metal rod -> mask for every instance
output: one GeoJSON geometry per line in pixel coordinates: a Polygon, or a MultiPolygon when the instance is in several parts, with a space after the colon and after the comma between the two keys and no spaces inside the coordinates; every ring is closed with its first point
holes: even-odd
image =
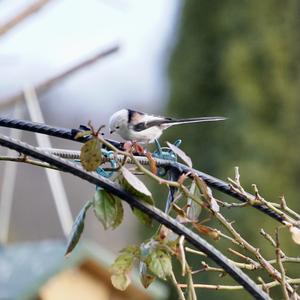
{"type": "MultiPolygon", "coordinates": [[[[54,201],[56,209],[63,232],[67,238],[72,228],[73,220],[72,215],[65,189],[62,181],[61,174],[57,171],[46,168],[45,170],[47,178],[51,191],[54,201]]],[[[25,89],[24,93],[26,102],[30,116],[33,121],[40,122],[44,122],[43,115],[36,95],[34,90],[30,87],[25,89]]],[[[39,146],[51,148],[51,142],[48,135],[40,135],[36,134],[37,141],[39,146]]]]}

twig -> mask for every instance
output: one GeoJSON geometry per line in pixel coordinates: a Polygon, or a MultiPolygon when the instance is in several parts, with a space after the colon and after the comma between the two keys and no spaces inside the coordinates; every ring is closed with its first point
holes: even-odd
{"type": "Polygon", "coordinates": [[[263,204],[273,211],[282,216],[286,221],[286,222],[290,223],[294,225],[297,225],[297,222],[288,215],[283,212],[283,211],[279,209],[270,202],[265,200],[260,194],[259,195],[258,189],[256,184],[252,184],[255,194],[257,202],[258,201],[262,204],[263,204]]]}
{"type": "Polygon", "coordinates": [[[280,204],[273,202],[268,202],[274,206],[274,207],[283,209],[285,211],[291,215],[298,220],[300,220],[300,215],[296,212],[287,206],[286,201],[285,203],[285,199],[282,195],[281,200],[282,203],[280,204]]]}
{"type": "MultiPolygon", "coordinates": [[[[266,260],[260,253],[258,249],[253,246],[240,235],[233,227],[231,223],[227,221],[223,215],[219,212],[215,210],[212,210],[210,206],[201,205],[206,209],[212,213],[217,219],[231,234],[235,240],[241,247],[246,249],[252,254],[256,257],[259,263],[269,274],[273,278],[281,282],[282,278],[281,273],[266,260]]],[[[255,189],[256,196],[254,201],[261,201],[260,196],[258,193],[257,189],[255,189]]],[[[188,195],[187,196],[193,199],[193,195],[185,188],[184,192],[188,195]]],[[[290,293],[293,293],[293,288],[287,283],[287,288],[290,293]]],[[[200,191],[202,191],[202,187],[197,180],[196,183],[200,191]]],[[[238,186],[238,183],[235,184],[238,186]]],[[[252,201],[253,204],[253,198],[252,201]]]]}
{"type": "Polygon", "coordinates": [[[207,256],[204,252],[198,251],[194,249],[187,247],[185,247],[185,251],[190,253],[197,254],[198,255],[207,257],[207,256]]]}
{"type": "Polygon", "coordinates": [[[180,300],[185,300],[185,297],[180,287],[179,288],[179,284],[178,284],[175,276],[173,271],[172,270],[171,275],[170,277],[172,282],[176,289],[180,300]]]}
{"type": "MultiPolygon", "coordinates": [[[[117,45],[111,47],[106,50],[100,50],[97,54],[93,55],[69,68],[60,73],[55,75],[44,81],[36,85],[34,88],[37,94],[42,93],[46,91],[54,85],[63,80],[69,77],[75,73],[93,64],[99,60],[112,54],[119,50],[119,46],[117,45]]],[[[0,110],[5,109],[9,107],[19,101],[21,101],[24,99],[24,95],[23,91],[19,91],[16,95],[0,100],[0,110]]]]}
{"type": "Polygon", "coordinates": [[[239,167],[237,166],[234,168],[235,172],[235,182],[240,186],[241,186],[240,181],[239,167]]]}
{"type": "Polygon", "coordinates": [[[5,23],[1,25],[0,26],[0,37],[7,33],[16,26],[30,16],[35,13],[36,13],[41,10],[44,6],[50,2],[50,0],[38,0],[33,3],[24,9],[5,23]]]}
{"type": "Polygon", "coordinates": [[[52,170],[57,170],[57,168],[46,163],[34,160],[28,159],[27,157],[23,157],[5,156],[0,156],[0,161],[4,161],[19,162],[33,165],[45,168],[54,169],[52,170]]]}
{"type": "MultiPolygon", "coordinates": [[[[261,269],[262,267],[259,263],[255,262],[255,264],[253,263],[242,263],[231,260],[235,265],[242,269],[253,270],[261,269]]],[[[300,258],[298,257],[284,257],[281,259],[283,263],[300,263],[300,258]]],[[[276,259],[274,259],[266,261],[271,264],[275,264],[277,263],[276,259]]]]}
{"type": "MultiPolygon", "coordinates": [[[[194,284],[195,289],[196,288],[200,288],[216,290],[228,290],[232,291],[237,290],[242,290],[244,289],[243,286],[239,285],[219,285],[199,284],[194,284]]],[[[281,284],[277,281],[271,281],[273,282],[265,283],[264,286],[267,288],[272,288],[277,286],[281,284]]],[[[286,282],[290,284],[300,284],[300,278],[295,278],[297,279],[287,279],[286,282]]],[[[179,284],[177,285],[181,288],[186,288],[189,286],[186,284],[179,284]]],[[[263,283],[258,285],[261,288],[263,288],[263,283]]]]}
{"type": "Polygon", "coordinates": [[[164,184],[166,185],[175,187],[180,188],[181,185],[177,182],[163,179],[160,177],[154,174],[149,170],[142,165],[138,159],[132,153],[120,150],[114,146],[110,143],[105,140],[102,136],[98,136],[98,139],[106,146],[112,150],[116,153],[124,156],[129,158],[138,168],[141,171],[146,175],[158,182],[160,184],[164,184]]]}
{"type": "Polygon", "coordinates": [[[266,240],[270,242],[273,247],[276,247],[276,244],[274,240],[271,236],[271,235],[265,232],[264,229],[261,228],[260,233],[262,236],[266,238],[266,240]]]}
{"type": "Polygon", "coordinates": [[[188,283],[188,299],[191,300],[197,300],[197,297],[193,281],[192,273],[193,274],[190,267],[187,262],[185,262],[187,271],[188,283]]]}
{"type": "Polygon", "coordinates": [[[184,236],[182,236],[184,235],[180,236],[178,244],[179,247],[180,259],[182,267],[182,276],[185,276],[187,266],[186,264],[186,260],[184,248],[184,236]]]}
{"type": "Polygon", "coordinates": [[[244,207],[250,204],[248,202],[240,203],[230,203],[216,199],[216,200],[220,206],[228,208],[233,208],[237,207],[239,208],[244,207]]]}
{"type": "Polygon", "coordinates": [[[250,264],[255,265],[257,265],[257,262],[252,259],[251,258],[246,256],[235,250],[231,248],[229,248],[228,251],[245,260],[250,264]]]}
{"type": "Polygon", "coordinates": [[[269,296],[269,289],[266,285],[266,282],[262,279],[263,278],[259,276],[257,279],[258,279],[258,280],[262,285],[262,289],[267,293],[268,293],[269,296]]]}
{"type": "Polygon", "coordinates": [[[235,175],[235,178],[238,178],[238,181],[228,178],[230,188],[234,193],[238,194],[247,202],[251,205],[257,208],[258,207],[264,207],[271,211],[277,216],[281,219],[281,223],[285,225],[289,224],[293,224],[295,226],[299,226],[298,222],[285,213],[281,210],[280,211],[281,206],[273,205],[273,203],[265,200],[258,192],[257,186],[254,184],[252,185],[254,189],[255,193],[255,196],[252,195],[244,190],[239,181],[239,176],[235,175]]]}
{"type": "Polygon", "coordinates": [[[218,231],[219,236],[224,238],[232,242],[233,244],[240,245],[239,242],[238,242],[233,238],[225,234],[220,231],[218,231]]]}
{"type": "MultiPolygon", "coordinates": [[[[215,211],[215,215],[218,220],[226,227],[235,239],[242,247],[246,249],[252,254],[256,257],[261,266],[269,273],[269,275],[280,282],[281,282],[282,278],[281,273],[275,268],[260,254],[259,249],[256,248],[244,239],[241,236],[233,227],[232,224],[227,221],[221,213],[215,211]]],[[[287,287],[289,291],[290,292],[294,292],[293,291],[292,287],[288,284],[287,283],[287,287]]]]}
{"type": "MultiPolygon", "coordinates": [[[[281,259],[283,258],[281,256],[282,252],[280,248],[278,227],[277,227],[275,232],[276,240],[276,258],[281,274],[281,284],[283,295],[285,300],[289,300],[290,299],[289,296],[287,289],[286,280],[286,276],[284,267],[281,259]]],[[[292,292],[293,294],[293,291],[292,292]]]]}
{"type": "Polygon", "coordinates": [[[227,273],[221,268],[213,267],[209,266],[206,262],[202,261],[201,263],[203,266],[203,268],[196,270],[194,270],[193,269],[192,274],[196,274],[200,272],[207,271],[211,271],[213,272],[224,273],[222,274],[227,273]]]}

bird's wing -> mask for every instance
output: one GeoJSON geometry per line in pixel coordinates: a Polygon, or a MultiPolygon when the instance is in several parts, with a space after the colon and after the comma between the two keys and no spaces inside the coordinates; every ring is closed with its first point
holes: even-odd
{"type": "Polygon", "coordinates": [[[166,123],[166,121],[170,121],[172,119],[153,115],[151,115],[136,111],[128,109],[128,122],[132,128],[136,131],[142,131],[151,127],[155,126],[159,126],[162,124],[166,123]]]}
{"type": "Polygon", "coordinates": [[[141,122],[134,124],[133,127],[135,131],[142,131],[155,126],[160,126],[164,124],[170,123],[172,121],[174,122],[175,120],[170,119],[172,118],[167,118],[151,116],[147,116],[147,119],[149,120],[144,120],[141,122]]]}

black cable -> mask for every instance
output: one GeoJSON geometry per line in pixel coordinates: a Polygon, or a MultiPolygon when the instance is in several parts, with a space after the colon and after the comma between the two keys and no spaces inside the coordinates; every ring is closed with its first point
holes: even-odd
{"type": "MultiPolygon", "coordinates": [[[[55,127],[40,123],[23,120],[12,119],[8,118],[0,117],[0,126],[10,128],[14,128],[47,135],[79,142],[83,142],[87,140],[87,138],[75,139],[76,133],[82,131],[79,129],[71,129],[55,127]]],[[[209,186],[218,190],[243,202],[248,202],[247,198],[243,195],[234,191],[230,188],[229,184],[217,178],[202,172],[193,169],[193,173],[194,172],[206,182],[209,186]]],[[[285,219],[279,214],[278,214],[264,205],[254,205],[252,206],[271,217],[279,222],[284,223],[285,219]]],[[[160,166],[171,167],[179,170],[181,173],[186,173],[192,170],[189,167],[177,162],[166,161],[160,160],[160,166]]],[[[119,149],[123,149],[123,143],[118,142],[113,140],[105,139],[119,149]]],[[[250,193],[249,196],[254,197],[250,193]]]]}
{"type": "MultiPolygon", "coordinates": [[[[89,138],[83,138],[75,139],[76,134],[83,130],[77,129],[70,129],[51,126],[41,123],[24,120],[5,118],[0,116],[0,126],[9,128],[13,128],[27,131],[37,133],[45,134],[51,136],[69,140],[80,142],[84,142],[89,138]]],[[[119,149],[122,147],[122,143],[112,140],[108,139],[106,140],[119,149]]]]}
{"type": "Polygon", "coordinates": [[[17,151],[24,154],[48,163],[58,168],[62,171],[70,173],[97,186],[101,187],[125,201],[131,206],[139,209],[160,223],[171,229],[174,232],[179,235],[184,235],[186,240],[190,242],[196,249],[203,252],[221,267],[233,278],[247,290],[254,298],[264,300],[271,300],[271,298],[249,277],[240,269],[235,266],[228,258],[210,244],[189,229],[155,207],[148,204],[137,199],[119,185],[95,173],[89,173],[83,170],[80,165],[44,152],[30,145],[2,135],[0,135],[0,143],[1,145],[17,151]]]}
{"type": "MultiPolygon", "coordinates": [[[[231,188],[229,184],[224,181],[195,169],[191,169],[196,174],[206,182],[208,186],[212,187],[228,195],[241,201],[242,202],[247,202],[249,201],[247,197],[241,193],[239,193],[235,191],[231,188]]],[[[259,204],[253,204],[251,206],[266,214],[281,223],[285,223],[285,220],[281,215],[270,209],[265,205],[259,204]]],[[[191,168],[187,167],[187,166],[180,163],[168,161],[166,164],[169,164],[171,167],[179,169],[182,173],[186,173],[190,172],[191,168]]],[[[251,193],[247,193],[249,198],[255,197],[251,193]]]]}

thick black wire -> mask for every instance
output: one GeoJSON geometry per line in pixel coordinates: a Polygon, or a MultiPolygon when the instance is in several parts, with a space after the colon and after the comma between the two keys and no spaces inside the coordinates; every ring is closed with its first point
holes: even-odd
{"type": "Polygon", "coordinates": [[[138,200],[123,188],[117,184],[95,173],[91,173],[84,171],[80,165],[42,151],[30,145],[0,134],[0,143],[1,145],[17,151],[24,154],[48,163],[58,168],[62,171],[70,173],[97,186],[101,187],[127,202],[132,207],[136,207],[160,223],[171,229],[174,232],[179,235],[184,235],[186,240],[190,242],[194,247],[203,252],[221,267],[250,293],[254,298],[263,300],[272,299],[242,271],[238,268],[224,255],[210,244],[189,229],[155,207],[138,200]]]}
{"type": "MultiPolygon", "coordinates": [[[[192,170],[195,174],[196,174],[206,182],[208,186],[212,187],[226,194],[243,202],[248,202],[248,198],[244,195],[235,191],[231,188],[229,184],[224,181],[212,176],[197,170],[193,169],[192,170]]],[[[267,207],[267,206],[259,204],[255,204],[251,206],[253,207],[282,223],[284,223],[285,219],[283,217],[267,207]]],[[[165,165],[167,168],[168,164],[170,167],[175,168],[181,172],[186,173],[190,172],[192,169],[180,163],[170,161],[166,161],[165,165]]],[[[247,193],[249,197],[254,197],[251,193],[247,193]]]]}
{"type": "MultiPolygon", "coordinates": [[[[25,120],[13,119],[2,117],[0,117],[0,126],[2,127],[13,128],[27,131],[37,133],[45,134],[51,136],[60,138],[79,142],[83,142],[87,140],[87,138],[81,138],[75,139],[76,133],[83,131],[79,129],[70,129],[58,127],[50,126],[43,123],[34,122],[25,120]]],[[[121,148],[122,143],[113,140],[107,139],[111,144],[118,148],[121,148]]]]}
{"type": "MultiPolygon", "coordinates": [[[[76,133],[82,130],[77,129],[71,129],[55,127],[47,125],[42,123],[38,123],[25,120],[21,120],[8,118],[0,117],[0,126],[10,128],[14,128],[47,135],[79,142],[84,142],[87,138],[75,139],[76,133]]],[[[197,170],[193,170],[196,174],[204,180],[209,186],[218,190],[243,202],[248,202],[247,198],[243,195],[232,190],[229,184],[217,178],[197,170]]],[[[283,217],[270,209],[264,205],[252,205],[257,209],[273,218],[282,223],[285,221],[283,217]]],[[[184,174],[192,170],[188,167],[179,163],[166,160],[159,165],[163,166],[173,168],[178,170],[184,174]]],[[[112,140],[107,139],[108,143],[109,142],[117,148],[122,149],[123,144],[119,142],[112,140]]],[[[249,194],[249,196],[253,196],[249,194]]]]}

